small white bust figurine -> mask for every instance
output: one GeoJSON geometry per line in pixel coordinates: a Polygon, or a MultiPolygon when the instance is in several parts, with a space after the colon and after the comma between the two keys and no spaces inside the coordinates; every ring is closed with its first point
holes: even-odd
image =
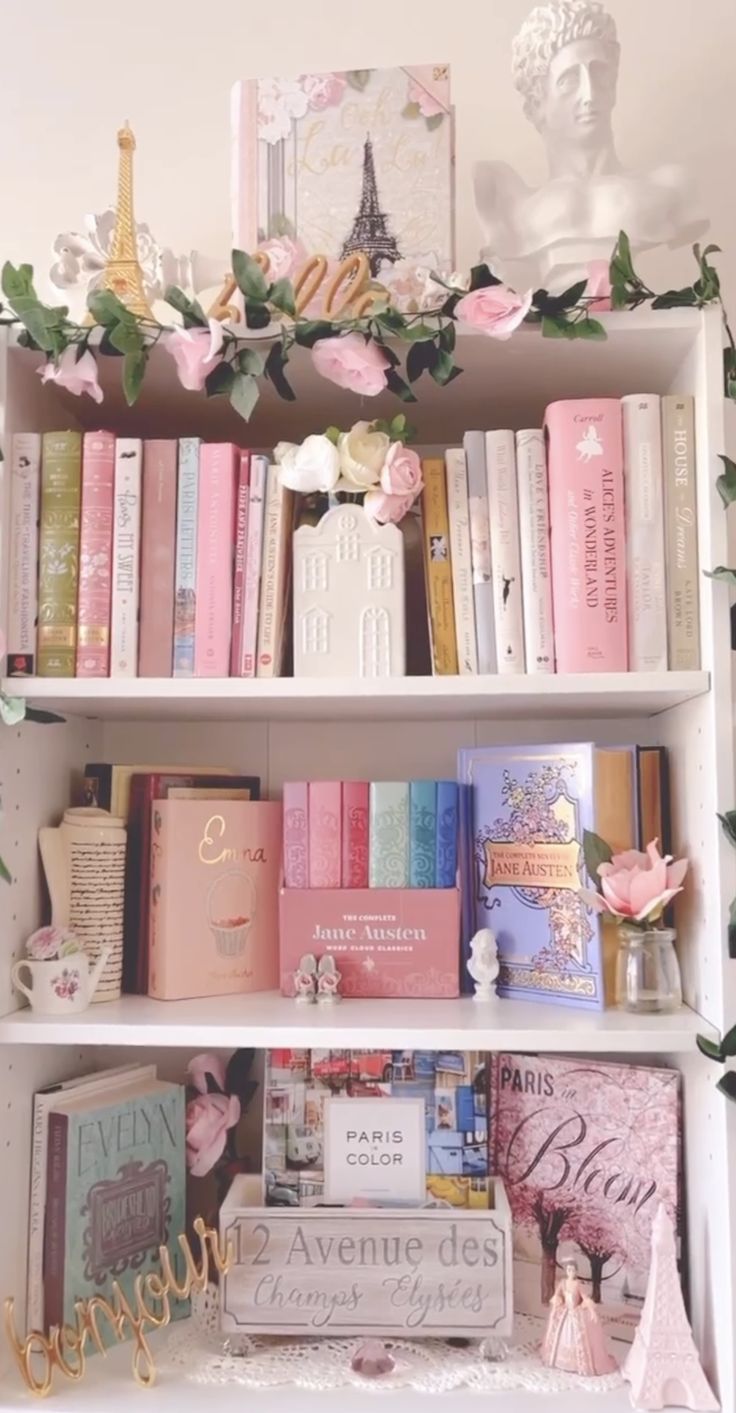
{"type": "Polygon", "coordinates": [[[496,997],[495,984],[500,968],[498,960],[495,934],[489,929],[485,928],[476,932],[470,943],[471,954],[467,964],[467,970],[475,984],[474,1000],[479,1002],[492,1000],[496,997]]]}
{"type": "Polygon", "coordinates": [[[485,241],[482,256],[517,289],[540,284],[556,291],[585,276],[593,262],[609,261],[620,229],[627,231],[634,253],[664,244],[673,247],[697,238],[707,229],[708,221],[696,220],[691,185],[683,169],[671,163],[642,173],[623,170],[615,149],[612,126],[620,52],[614,20],[596,0],[552,0],[534,7],[514,40],[512,51],[513,80],[523,99],[525,114],[539,131],[547,151],[549,179],[535,190],[512,168],[499,160],[475,164],[475,201],[485,241]]]}

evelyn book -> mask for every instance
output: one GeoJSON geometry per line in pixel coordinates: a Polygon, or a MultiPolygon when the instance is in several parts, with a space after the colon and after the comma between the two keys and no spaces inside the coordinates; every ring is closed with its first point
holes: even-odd
{"type": "Polygon", "coordinates": [[[489,1118],[491,1171],[503,1179],[512,1213],[514,1242],[514,1302],[517,1313],[544,1315],[565,1259],[576,1260],[585,1293],[602,1307],[608,1332],[630,1343],[637,1325],[648,1278],[652,1222],[661,1201],[677,1226],[680,1210],[680,1077],[678,1071],[579,1058],[498,1054],[491,1056],[489,1118]]]}
{"type": "MultiPolygon", "coordinates": [[[[159,1245],[168,1245],[180,1278],[184,1268],[175,1238],[186,1230],[185,1195],[185,1087],[148,1078],[131,1082],[129,1075],[116,1093],[96,1091],[60,1099],[49,1114],[46,1165],[46,1219],[44,1245],[44,1327],[74,1322],[74,1301],[97,1295],[110,1299],[113,1281],[117,1279],[127,1299],[135,1305],[134,1280],[160,1270],[159,1245]]],[[[188,1315],[188,1303],[172,1301],[172,1319],[188,1315]]]]}
{"type": "Polygon", "coordinates": [[[283,806],[274,802],[178,799],[156,800],[152,806],[151,899],[149,926],[149,994],[161,1001],[276,989],[279,980],[278,925],[278,896],[283,806]]]}

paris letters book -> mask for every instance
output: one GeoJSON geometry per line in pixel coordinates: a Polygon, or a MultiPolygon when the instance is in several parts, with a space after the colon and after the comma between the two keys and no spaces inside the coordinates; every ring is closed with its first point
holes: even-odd
{"type": "MultiPolygon", "coordinates": [[[[60,1099],[48,1115],[46,1227],[44,1242],[44,1327],[74,1322],[74,1302],[97,1294],[110,1299],[113,1279],[118,1281],[133,1306],[135,1278],[160,1271],[159,1246],[166,1243],[183,1274],[176,1238],[186,1230],[185,1191],[185,1087],[149,1078],[129,1080],[105,1096],[98,1091],[60,1099]]],[[[172,1301],[172,1318],[181,1318],[189,1312],[185,1302],[172,1301]]]]}
{"type": "MultiPolygon", "coordinates": [[[[252,252],[265,240],[286,236],[308,255],[319,254],[338,260],[360,251],[367,255],[372,275],[400,260],[438,270],[454,269],[454,140],[448,64],[307,74],[291,79],[269,78],[246,79],[235,85],[232,96],[233,184],[233,233],[235,247],[252,252]]],[[[294,272],[278,268],[271,277],[294,272]]]]}
{"type": "Polygon", "coordinates": [[[503,1178],[513,1216],[515,1309],[518,1313],[544,1315],[565,1259],[575,1259],[585,1294],[602,1306],[608,1332],[629,1343],[633,1339],[647,1285],[652,1223],[661,1201],[676,1225],[681,1211],[680,1172],[681,1121],[679,1072],[673,1070],[580,1058],[494,1054],[490,1059],[490,1171],[503,1178]]]}

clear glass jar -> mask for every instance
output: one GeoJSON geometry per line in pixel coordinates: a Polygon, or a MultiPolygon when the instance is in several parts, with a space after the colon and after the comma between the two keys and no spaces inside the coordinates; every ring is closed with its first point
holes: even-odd
{"type": "Polygon", "coordinates": [[[674,944],[676,935],[673,928],[654,928],[647,930],[622,924],[619,928],[619,946],[616,971],[616,1000],[619,1007],[629,1012],[642,1013],[670,1013],[682,1006],[682,991],[680,969],[674,944]]]}

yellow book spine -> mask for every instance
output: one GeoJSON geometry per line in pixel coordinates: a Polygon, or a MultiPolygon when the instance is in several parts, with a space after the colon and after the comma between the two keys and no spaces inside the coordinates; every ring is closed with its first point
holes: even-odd
{"type": "Polygon", "coordinates": [[[74,677],[75,671],[81,480],[81,433],[73,431],[45,433],[43,437],[37,646],[39,676],[74,677]]]}
{"type": "Polygon", "coordinates": [[[447,492],[444,460],[437,458],[428,458],[423,461],[424,490],[422,497],[422,509],[427,597],[431,634],[433,670],[436,675],[458,675],[458,662],[450,550],[447,492]]]}

